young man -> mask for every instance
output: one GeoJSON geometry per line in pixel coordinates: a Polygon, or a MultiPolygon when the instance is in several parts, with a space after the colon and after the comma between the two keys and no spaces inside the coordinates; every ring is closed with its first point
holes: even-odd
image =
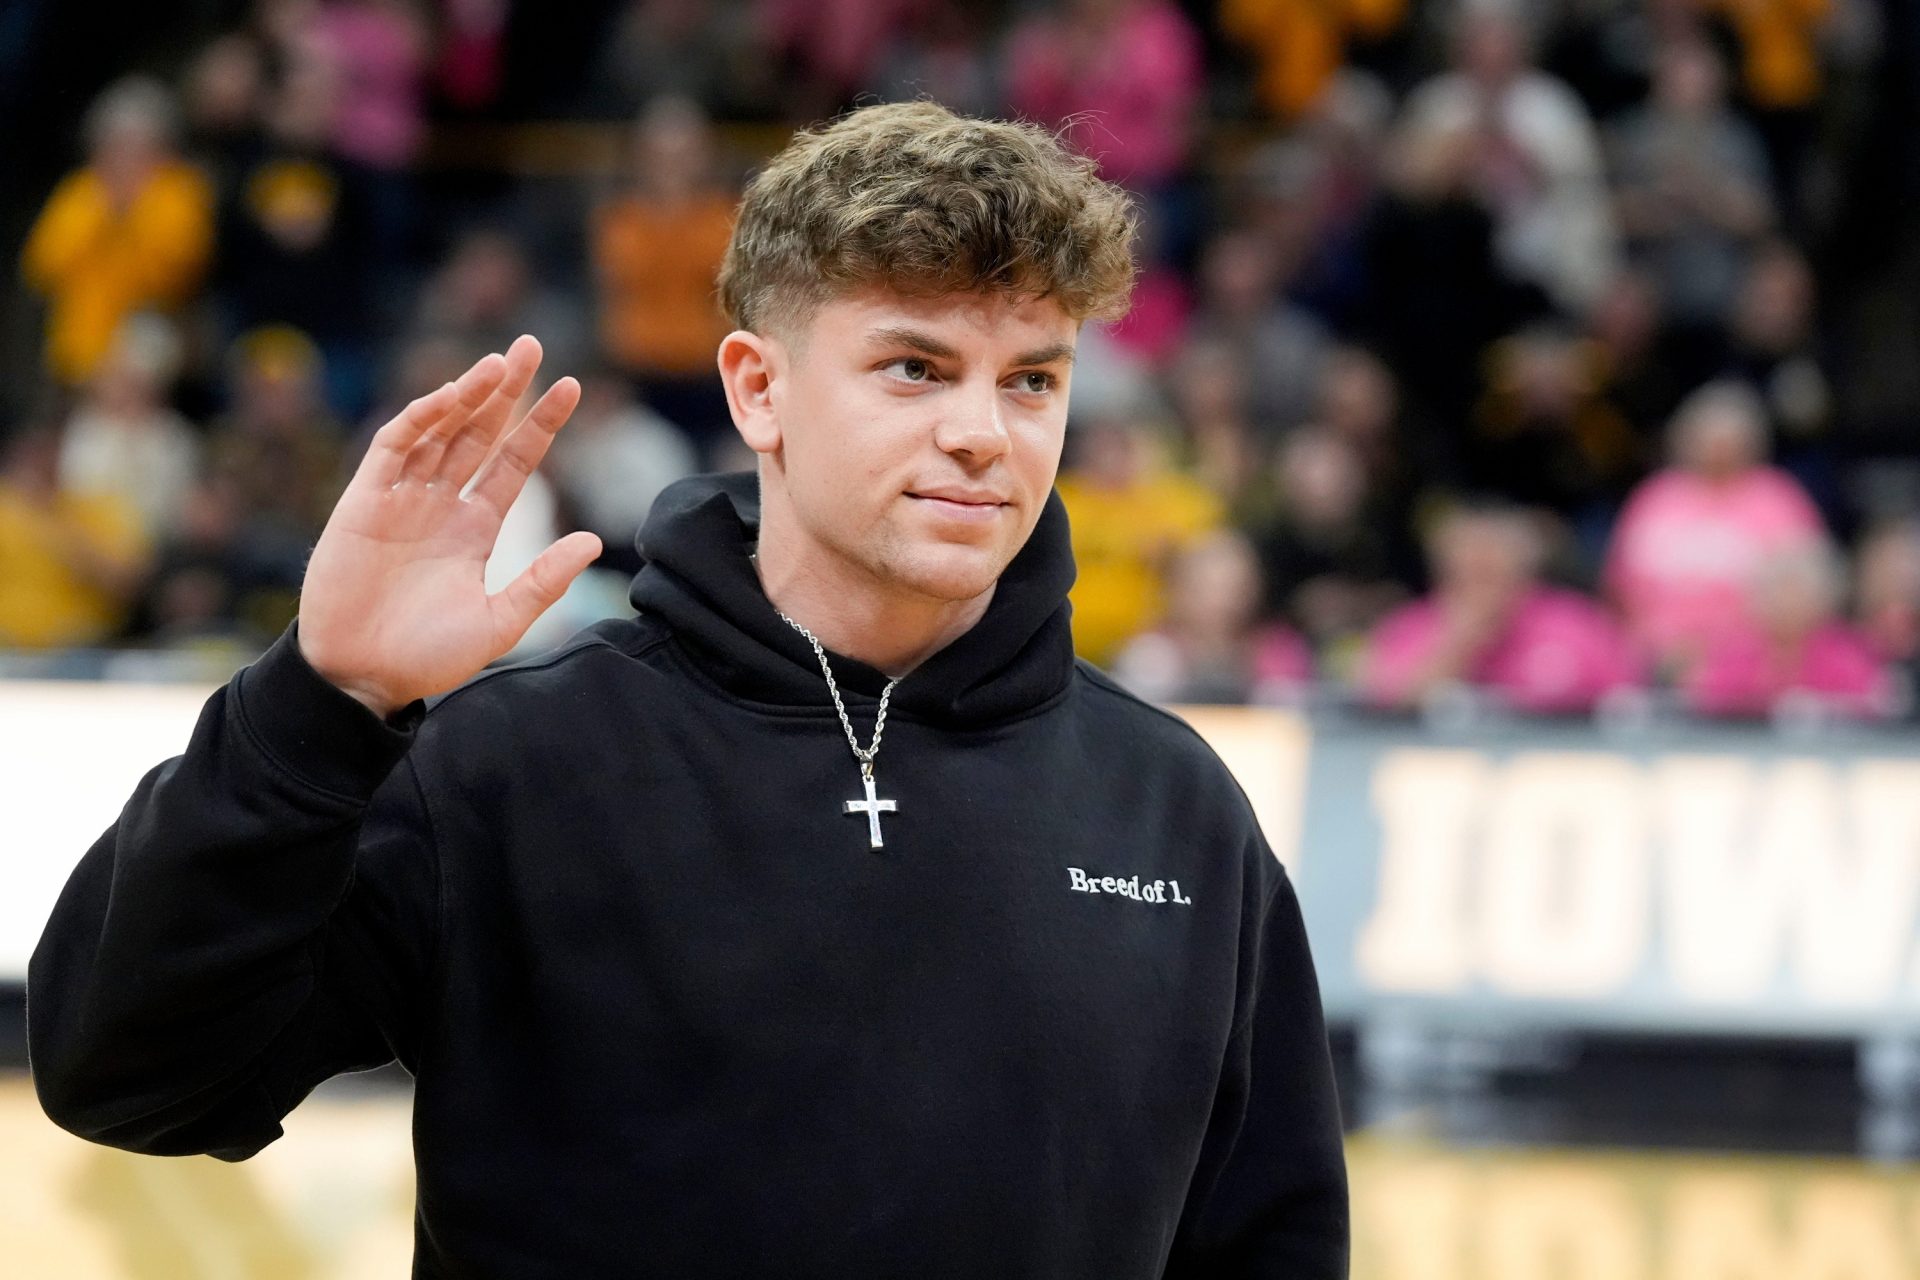
{"type": "Polygon", "coordinates": [[[1073,661],[1065,599],[1074,572],[1054,481],[1078,325],[1122,308],[1131,276],[1127,201],[1044,133],[916,105],[872,107],[793,141],[749,189],[721,281],[735,323],[718,356],[736,425],[760,457],[759,477],[699,478],[667,491],[643,532],[636,620],[601,623],[555,653],[460,684],[508,647],[598,551],[592,535],[569,534],[499,596],[485,596],[480,570],[503,513],[578,394],[564,378],[494,447],[539,358],[530,339],[415,404],[381,431],[313,553],[297,626],[210,701],[185,754],[156,768],[72,877],[30,969],[30,1049],[44,1106],[73,1132],[138,1151],[246,1157],[280,1135],[279,1119],[324,1077],[397,1059],[416,1077],[417,1276],[1344,1276],[1348,1235],[1341,1139],[1314,976],[1294,895],[1229,774],[1193,733],[1073,661]]]}

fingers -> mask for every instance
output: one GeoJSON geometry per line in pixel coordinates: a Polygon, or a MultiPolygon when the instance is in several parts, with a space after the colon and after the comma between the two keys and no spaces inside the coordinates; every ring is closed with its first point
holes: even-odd
{"type": "Polygon", "coordinates": [[[579,402],[580,384],[570,376],[557,381],[508,435],[474,477],[465,496],[487,504],[503,519],[528,478],[538,468],[553,439],[579,402]]]}
{"type": "Polygon", "coordinates": [[[504,654],[518,644],[535,620],[562,596],[575,579],[602,553],[601,539],[589,532],[573,532],[553,543],[515,580],[488,600],[493,611],[496,657],[504,654]]]}
{"type": "Polygon", "coordinates": [[[405,473],[409,459],[420,449],[431,449],[436,455],[479,406],[483,405],[506,374],[506,363],[499,354],[490,354],[475,363],[461,377],[416,400],[376,433],[361,467],[377,484],[392,485],[405,473]]]}
{"type": "Polygon", "coordinates": [[[430,457],[423,448],[409,464],[407,473],[452,486],[456,490],[465,485],[490,452],[499,435],[530,386],[543,358],[541,344],[530,335],[523,335],[512,344],[505,356],[506,374],[481,407],[455,433],[437,457],[430,457]]]}
{"type": "Polygon", "coordinates": [[[456,403],[455,384],[450,382],[414,400],[375,433],[358,473],[385,488],[398,480],[413,444],[456,403]]]}

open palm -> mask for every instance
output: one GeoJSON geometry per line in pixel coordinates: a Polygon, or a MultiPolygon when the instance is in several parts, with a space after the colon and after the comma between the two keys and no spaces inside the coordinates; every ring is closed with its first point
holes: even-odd
{"type": "Polygon", "coordinates": [[[600,540],[592,533],[574,532],[556,541],[504,590],[488,595],[483,573],[507,512],[579,400],[579,386],[571,377],[558,380],[510,431],[505,428],[538,369],[542,349],[532,337],[521,337],[505,356],[487,355],[458,379],[415,401],[379,430],[328,521],[308,563],[299,608],[298,639],[301,652],[316,671],[384,717],[413,700],[452,688],[510,650],[533,623],[601,552],[600,540]]]}

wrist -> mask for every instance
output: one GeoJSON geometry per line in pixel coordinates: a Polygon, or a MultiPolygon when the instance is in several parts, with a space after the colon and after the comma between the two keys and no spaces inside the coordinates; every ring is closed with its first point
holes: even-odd
{"type": "Polygon", "coordinates": [[[305,642],[304,637],[299,636],[296,623],[295,648],[300,658],[317,676],[367,709],[384,722],[406,705],[406,700],[398,700],[367,684],[338,676],[330,672],[324,663],[317,661],[305,642]]]}
{"type": "Polygon", "coordinates": [[[375,691],[357,686],[349,682],[338,681],[329,678],[329,682],[367,709],[384,722],[388,722],[409,703],[405,701],[395,701],[390,697],[375,691]]]}

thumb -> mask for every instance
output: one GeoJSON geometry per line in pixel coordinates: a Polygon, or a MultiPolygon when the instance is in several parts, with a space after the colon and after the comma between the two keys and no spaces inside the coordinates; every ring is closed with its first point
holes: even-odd
{"type": "Polygon", "coordinates": [[[503,655],[517,645],[534,622],[563,595],[574,580],[602,553],[602,542],[596,534],[577,530],[551,544],[511,583],[488,600],[493,612],[496,656],[503,655]]]}

